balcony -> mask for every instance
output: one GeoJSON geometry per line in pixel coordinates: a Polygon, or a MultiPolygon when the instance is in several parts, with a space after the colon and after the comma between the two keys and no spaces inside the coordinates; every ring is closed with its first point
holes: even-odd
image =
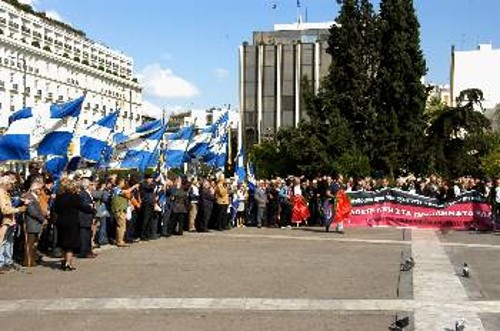
{"type": "Polygon", "coordinates": [[[17,93],[19,88],[18,84],[13,84],[11,88],[11,92],[16,93],[17,93]]]}

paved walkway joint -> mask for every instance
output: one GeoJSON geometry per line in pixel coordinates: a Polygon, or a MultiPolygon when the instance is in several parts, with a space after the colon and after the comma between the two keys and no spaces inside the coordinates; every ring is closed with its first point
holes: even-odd
{"type": "Polygon", "coordinates": [[[454,325],[455,321],[464,317],[467,321],[467,330],[483,331],[484,327],[477,313],[468,311],[464,312],[460,304],[461,302],[465,306],[471,303],[463,286],[460,280],[456,274],[455,269],[451,263],[442,244],[439,240],[435,231],[423,230],[416,229],[412,231],[412,251],[416,264],[413,273],[414,299],[417,302],[434,302],[435,304],[431,306],[417,308],[414,314],[416,331],[423,331],[434,330],[438,331],[451,329],[454,325]],[[451,302],[458,302],[457,310],[445,310],[440,307],[451,302]]]}

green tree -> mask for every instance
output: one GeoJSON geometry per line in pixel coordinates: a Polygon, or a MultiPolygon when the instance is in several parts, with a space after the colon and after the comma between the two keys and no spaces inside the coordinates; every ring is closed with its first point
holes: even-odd
{"type": "Polygon", "coordinates": [[[494,133],[487,136],[487,140],[490,146],[489,151],[485,155],[481,157],[481,163],[482,169],[486,175],[493,177],[500,176],[500,133],[494,133]]]}
{"type": "Polygon", "coordinates": [[[448,107],[440,98],[434,96],[430,98],[430,99],[426,106],[425,115],[430,123],[431,123],[442,114],[446,111],[448,107]]]}
{"type": "Polygon", "coordinates": [[[428,145],[431,152],[430,164],[431,168],[440,174],[451,177],[456,177],[464,175],[473,175],[478,176],[483,175],[482,165],[484,165],[484,157],[489,154],[492,149],[490,129],[490,121],[484,116],[482,112],[477,110],[480,106],[483,99],[482,92],[476,89],[470,89],[461,92],[457,100],[457,106],[448,108],[439,115],[432,123],[427,132],[428,145]]]}
{"type": "Polygon", "coordinates": [[[424,114],[427,94],[421,79],[426,73],[426,65],[420,45],[419,23],[415,11],[412,0],[381,0],[378,24],[380,32],[380,63],[377,73],[377,86],[378,90],[377,107],[376,133],[378,147],[375,166],[392,174],[401,169],[422,172],[425,161],[426,149],[423,143],[424,132],[426,125],[424,114]]]}
{"type": "Polygon", "coordinates": [[[369,155],[373,153],[373,123],[375,118],[374,114],[373,101],[375,94],[374,77],[378,66],[376,18],[370,0],[344,0],[338,2],[342,4],[339,14],[336,21],[337,24],[332,26],[328,43],[328,52],[332,57],[332,64],[328,75],[324,82],[321,97],[329,106],[325,108],[330,112],[338,112],[346,121],[351,131],[355,148],[360,150],[369,155]]]}

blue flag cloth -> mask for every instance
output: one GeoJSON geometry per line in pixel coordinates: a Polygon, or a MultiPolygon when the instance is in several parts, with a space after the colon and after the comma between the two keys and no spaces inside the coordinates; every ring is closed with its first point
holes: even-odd
{"type": "Polygon", "coordinates": [[[128,135],[126,140],[118,143],[116,145],[111,157],[110,165],[112,168],[123,169],[137,169],[141,172],[143,172],[148,168],[155,167],[158,162],[159,156],[159,144],[165,133],[166,128],[162,121],[153,121],[142,126],[136,129],[134,133],[128,135]]]}
{"type": "Polygon", "coordinates": [[[164,152],[166,160],[165,164],[167,168],[181,168],[184,163],[188,161],[187,152],[188,146],[192,138],[194,130],[192,126],[183,128],[177,132],[169,135],[167,139],[168,140],[166,149],[164,152]]]}
{"type": "Polygon", "coordinates": [[[246,181],[247,177],[247,173],[246,173],[244,157],[245,155],[243,148],[243,147],[239,150],[237,157],[237,162],[234,176],[237,181],[240,182],[246,181]]]}
{"type": "Polygon", "coordinates": [[[257,181],[255,175],[254,168],[252,162],[249,161],[247,165],[248,185],[249,192],[252,196],[255,192],[257,187],[257,181]]]}
{"type": "Polygon", "coordinates": [[[31,108],[25,108],[13,114],[9,119],[9,127],[4,135],[0,137],[0,161],[21,160],[30,160],[40,156],[61,155],[67,155],[69,145],[73,137],[77,122],[81,109],[83,103],[84,97],[65,103],[59,104],[47,104],[31,108]]]}
{"type": "Polygon", "coordinates": [[[114,130],[118,117],[118,112],[114,112],[101,119],[90,126],[81,134],[79,141],[79,155],[86,160],[94,162],[98,162],[103,159],[105,152],[111,145],[110,140],[114,130]]]}
{"type": "Polygon", "coordinates": [[[228,153],[227,150],[229,134],[228,135],[229,121],[229,113],[225,112],[216,122],[213,129],[212,137],[209,143],[207,152],[203,159],[204,162],[210,165],[215,168],[219,169],[223,169],[227,161],[227,157],[228,153]]]}

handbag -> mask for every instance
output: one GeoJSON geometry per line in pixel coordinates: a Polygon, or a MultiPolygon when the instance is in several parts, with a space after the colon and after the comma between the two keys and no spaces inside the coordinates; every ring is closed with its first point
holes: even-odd
{"type": "Polygon", "coordinates": [[[130,205],[127,207],[126,214],[126,220],[129,221],[132,219],[132,208],[130,205]]]}

